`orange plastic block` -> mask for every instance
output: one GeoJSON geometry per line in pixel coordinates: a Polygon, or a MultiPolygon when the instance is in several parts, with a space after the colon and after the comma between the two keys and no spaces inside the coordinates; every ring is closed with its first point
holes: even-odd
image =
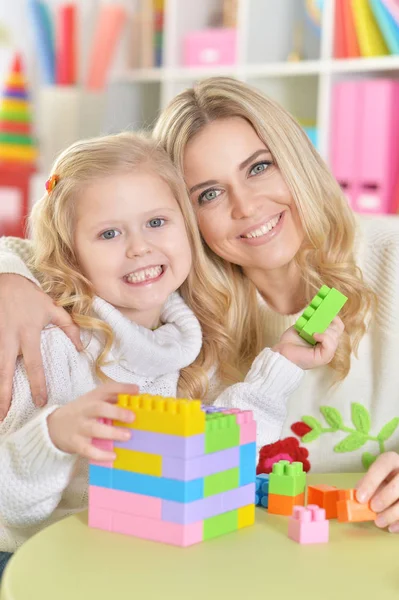
{"type": "Polygon", "coordinates": [[[307,504],[316,505],[325,510],[327,519],[337,518],[337,512],[338,490],[335,486],[331,486],[323,484],[308,487],[307,504]]]}
{"type": "Polygon", "coordinates": [[[280,515],[291,516],[292,515],[294,506],[304,506],[304,492],[296,496],[285,496],[274,494],[269,493],[268,498],[268,512],[272,514],[276,514],[280,515]]]}
{"type": "Polygon", "coordinates": [[[376,513],[371,510],[369,504],[360,504],[356,499],[354,489],[348,489],[346,490],[339,490],[338,494],[337,511],[338,521],[343,522],[350,522],[373,521],[376,517],[376,513]]]}

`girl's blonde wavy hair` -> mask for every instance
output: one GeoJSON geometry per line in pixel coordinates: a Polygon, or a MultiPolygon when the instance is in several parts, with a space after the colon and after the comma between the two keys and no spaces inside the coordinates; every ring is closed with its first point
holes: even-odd
{"type": "MultiPolygon", "coordinates": [[[[349,298],[340,315],[345,325],[345,332],[331,365],[335,372],[335,381],[344,379],[350,370],[351,353],[356,351],[366,329],[365,318],[375,303],[375,295],[365,283],[354,256],[355,226],[354,217],[338,184],[300,126],[281,106],[249,86],[231,78],[216,77],[205,80],[175,97],[160,117],[152,134],[161,142],[179,171],[183,174],[183,161],[186,144],[210,122],[239,116],[247,121],[270,151],[294,199],[305,231],[305,239],[296,258],[306,286],[306,300],[310,301],[322,284],[337,288],[349,298]]],[[[212,263],[212,269],[208,274],[210,284],[217,288],[224,301],[212,296],[208,299],[208,314],[224,332],[224,367],[239,369],[243,365],[249,365],[258,352],[264,347],[266,333],[255,287],[245,275],[239,266],[227,263],[207,247],[206,252],[212,263]]]]}
{"type": "MultiPolygon", "coordinates": [[[[147,169],[164,180],[172,191],[181,209],[193,255],[193,266],[188,278],[180,290],[183,297],[197,305],[208,295],[207,264],[194,214],[186,194],[184,183],[163,148],[158,144],[145,136],[126,132],[75,143],[60,155],[53,166],[52,171],[59,179],[53,190],[42,198],[33,208],[30,220],[30,227],[33,239],[33,257],[31,263],[44,289],[58,305],[64,307],[81,328],[97,332],[104,341],[103,348],[94,365],[97,376],[104,381],[108,379],[102,371],[114,338],[111,326],[92,315],[92,305],[95,292],[90,282],[81,272],[75,249],[74,238],[75,206],[84,192],[84,187],[105,177],[134,172],[140,169],[147,169]]],[[[181,371],[177,393],[182,397],[201,398],[206,392],[208,380],[206,371],[195,363],[181,371]]],[[[212,333],[205,323],[204,346],[202,352],[204,365],[212,364],[207,354],[216,355],[216,342],[212,333]]],[[[201,309],[197,315],[201,322],[201,309]]]]}

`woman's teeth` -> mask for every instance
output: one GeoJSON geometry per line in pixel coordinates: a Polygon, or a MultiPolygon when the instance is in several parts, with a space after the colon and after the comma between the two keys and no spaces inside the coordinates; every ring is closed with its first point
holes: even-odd
{"type": "Polygon", "coordinates": [[[266,234],[267,233],[273,229],[278,223],[282,215],[278,215],[278,216],[272,219],[265,224],[263,225],[259,228],[249,233],[242,236],[240,237],[249,238],[256,238],[266,234]]]}
{"type": "Polygon", "coordinates": [[[125,279],[130,283],[138,283],[151,280],[157,278],[162,272],[162,266],[153,267],[133,272],[126,276],[125,279]]]}

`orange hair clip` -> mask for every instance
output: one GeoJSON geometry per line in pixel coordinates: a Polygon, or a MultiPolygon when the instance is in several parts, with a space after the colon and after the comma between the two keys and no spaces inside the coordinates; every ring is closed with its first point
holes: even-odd
{"type": "Polygon", "coordinates": [[[52,190],[53,191],[59,180],[59,176],[55,174],[54,174],[49,177],[45,184],[45,188],[49,194],[52,190]]]}

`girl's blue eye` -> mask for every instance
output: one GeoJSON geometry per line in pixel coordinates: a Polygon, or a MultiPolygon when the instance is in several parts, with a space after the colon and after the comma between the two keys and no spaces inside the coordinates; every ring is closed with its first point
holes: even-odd
{"type": "Polygon", "coordinates": [[[254,165],[251,169],[249,174],[252,175],[256,175],[266,171],[269,166],[271,163],[268,161],[264,161],[254,165]]]}
{"type": "Polygon", "coordinates": [[[121,233],[116,230],[110,229],[112,230],[108,230],[102,233],[100,237],[103,239],[108,240],[113,239],[119,235],[121,233]]]}
{"type": "Polygon", "coordinates": [[[153,218],[155,219],[151,219],[148,223],[150,228],[158,228],[163,226],[165,222],[165,219],[159,218],[153,218]]]}
{"type": "Polygon", "coordinates": [[[198,199],[198,202],[200,205],[214,200],[221,194],[221,190],[214,189],[210,189],[201,193],[198,199]]]}

